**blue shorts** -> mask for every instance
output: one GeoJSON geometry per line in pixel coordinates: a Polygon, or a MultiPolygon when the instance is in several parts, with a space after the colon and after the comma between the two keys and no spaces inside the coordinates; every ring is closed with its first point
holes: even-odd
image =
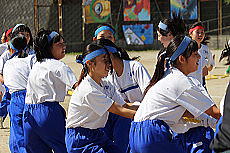
{"type": "Polygon", "coordinates": [[[127,150],[128,152],[129,137],[129,133],[132,120],[132,119],[127,118],[111,113],[109,113],[109,116],[106,124],[104,128],[102,129],[114,143],[118,146],[121,151],[121,153],[126,153],[127,150]]]}
{"type": "Polygon", "coordinates": [[[19,91],[14,92],[11,94],[10,109],[10,118],[11,122],[10,133],[10,144],[9,142],[11,152],[25,152],[24,138],[23,123],[23,112],[25,103],[26,91],[27,90],[21,90],[19,91]]]}
{"type": "Polygon", "coordinates": [[[105,133],[105,132],[100,129],[91,129],[79,127],[75,128],[67,128],[66,135],[66,144],[68,152],[69,153],[80,153],[84,152],[89,153],[119,153],[121,152],[117,146],[111,141],[105,133]]]}
{"type": "Polygon", "coordinates": [[[42,102],[44,103],[36,104],[25,104],[25,107],[23,115],[24,130],[26,151],[33,153],[52,153],[52,149],[55,153],[65,153],[67,152],[65,142],[65,111],[61,105],[57,102],[42,102]]]}
{"type": "Polygon", "coordinates": [[[199,126],[199,127],[192,128],[188,131],[182,134],[179,134],[183,142],[185,149],[187,153],[210,153],[212,152],[209,146],[211,142],[214,137],[214,132],[212,128],[210,127],[199,126]]]}
{"type": "Polygon", "coordinates": [[[177,140],[176,142],[174,139],[174,134],[170,129],[169,127],[164,121],[160,120],[145,120],[147,121],[137,122],[132,122],[131,125],[129,138],[130,140],[130,144],[131,152],[134,153],[185,153],[182,144],[177,140]]]}
{"type": "Polygon", "coordinates": [[[3,121],[4,121],[9,111],[9,106],[11,98],[11,93],[10,95],[9,90],[5,85],[6,92],[2,99],[2,101],[0,103],[0,117],[3,117],[3,121]]]}

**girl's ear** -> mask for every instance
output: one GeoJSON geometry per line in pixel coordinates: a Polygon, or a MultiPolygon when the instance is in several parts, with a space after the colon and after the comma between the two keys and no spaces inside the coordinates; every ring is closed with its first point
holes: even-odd
{"type": "Polygon", "coordinates": [[[89,60],[87,62],[86,60],[86,65],[90,68],[94,62],[93,62],[89,60]]]}
{"type": "Polygon", "coordinates": [[[181,64],[185,63],[186,62],[186,58],[184,56],[180,55],[178,59],[181,64]]]}

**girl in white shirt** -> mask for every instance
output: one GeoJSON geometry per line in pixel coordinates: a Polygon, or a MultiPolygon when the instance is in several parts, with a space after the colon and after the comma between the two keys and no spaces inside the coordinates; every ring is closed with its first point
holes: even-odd
{"type": "Polygon", "coordinates": [[[95,41],[87,46],[85,50],[82,55],[77,57],[77,61],[84,65],[79,79],[78,86],[75,90],[71,98],[69,107],[68,111],[67,124],[66,141],[67,149],[69,153],[79,152],[89,152],[114,153],[121,152],[119,148],[107,135],[101,128],[104,128],[108,118],[109,112],[129,118],[133,118],[136,111],[129,109],[130,105],[123,100],[120,96],[115,87],[105,78],[108,74],[111,69],[111,64],[108,52],[106,50],[102,45],[98,45],[95,41]]]}
{"type": "MultiPolygon", "coordinates": [[[[113,71],[111,75],[110,73],[107,77],[117,89],[122,96],[123,99],[127,102],[138,104],[143,100],[144,94],[145,89],[149,83],[150,79],[150,75],[142,64],[135,60],[136,58],[131,59],[126,51],[121,48],[117,46],[110,40],[101,38],[97,40],[97,43],[104,46],[110,54],[111,61],[113,66],[113,71]]],[[[114,114],[110,113],[108,121],[104,129],[111,139],[121,148],[122,152],[126,152],[128,147],[129,139],[129,131],[131,123],[131,119],[125,118],[121,116],[114,114]]]]}
{"type": "Polygon", "coordinates": [[[39,153],[43,152],[50,153],[54,152],[57,153],[63,153],[67,152],[65,144],[65,111],[63,107],[58,102],[63,102],[68,89],[69,88],[74,88],[77,81],[73,73],[69,67],[65,64],[59,60],[65,56],[65,52],[66,46],[63,38],[58,32],[41,29],[35,38],[34,43],[34,47],[36,54],[37,61],[34,65],[29,76],[28,80],[26,98],[25,103],[25,107],[23,115],[23,119],[26,151],[33,153],[39,153]]]}
{"type": "MultiPolygon", "coordinates": [[[[226,93],[223,99],[223,106],[222,106],[224,110],[222,111],[223,115],[218,122],[217,126],[216,124],[215,138],[213,139],[211,144],[210,147],[213,151],[214,152],[224,152],[226,153],[230,151],[230,135],[229,131],[230,127],[230,117],[229,119],[230,113],[230,85],[228,82],[228,86],[226,92],[226,93]]],[[[223,58],[227,58],[227,62],[226,65],[230,65],[230,50],[229,43],[227,43],[225,44],[225,48],[222,52],[219,60],[220,62],[223,58]]]]}
{"type": "Polygon", "coordinates": [[[213,58],[212,54],[209,49],[207,45],[204,45],[207,43],[205,39],[205,34],[204,27],[201,22],[196,22],[190,26],[189,29],[189,36],[198,43],[198,53],[200,54],[201,58],[199,62],[199,65],[198,70],[188,75],[196,78],[204,87],[205,85],[205,78],[204,78],[208,73],[208,71],[211,71],[215,65],[215,62],[213,58]]]}
{"type": "Polygon", "coordinates": [[[132,122],[130,132],[130,146],[132,152],[140,153],[144,152],[149,153],[153,152],[162,153],[175,152],[180,153],[188,152],[185,145],[186,141],[183,139],[183,135],[178,136],[175,132],[184,132],[189,129],[184,128],[185,121],[182,117],[193,117],[202,120],[203,116],[205,118],[210,115],[217,119],[220,117],[219,109],[216,107],[204,88],[201,88],[195,84],[193,80],[186,76],[197,69],[200,56],[197,51],[197,43],[186,36],[176,36],[167,47],[165,53],[161,55],[156,66],[156,70],[150,83],[146,90],[146,94],[134,118],[134,122],[132,122]],[[168,68],[164,73],[165,67],[168,68]]]}
{"type": "MultiPolygon", "coordinates": [[[[186,28],[186,26],[184,22],[180,16],[180,14],[176,15],[177,14],[173,13],[173,19],[165,19],[161,21],[158,25],[157,34],[158,32],[158,39],[162,44],[165,47],[159,52],[158,57],[160,57],[164,52],[168,45],[175,36],[181,34],[185,34],[186,28]]],[[[188,142],[186,143],[187,145],[187,150],[191,150],[191,152],[200,148],[202,151],[202,147],[208,148],[208,146],[211,141],[214,133],[211,127],[205,127],[201,125],[198,127],[196,127],[186,132],[188,142]],[[197,145],[197,143],[201,143],[206,145],[197,145]],[[197,136],[199,135],[200,137],[197,136]]],[[[199,62],[198,70],[189,74],[189,76],[191,75],[195,78],[199,80],[201,83],[202,79],[202,75],[201,68],[205,60],[203,55],[202,53],[200,61],[199,62]],[[198,73],[198,77],[195,77],[194,76],[197,76],[198,73]]],[[[205,49],[201,50],[208,52],[207,46],[203,45],[205,49]]],[[[201,42],[204,39],[202,38],[201,42]]],[[[200,52],[200,49],[197,51],[200,52]]],[[[199,123],[195,123],[198,124],[199,126],[199,123]]],[[[187,124],[186,127],[188,126],[187,124]]]]}
{"type": "MultiPolygon", "coordinates": [[[[17,56],[11,57],[13,58],[8,59],[4,65],[3,73],[4,77],[4,85],[8,87],[9,88],[7,88],[11,96],[10,105],[9,107],[10,111],[10,119],[11,123],[10,130],[10,144],[9,142],[11,152],[25,152],[24,140],[23,127],[22,120],[22,116],[24,108],[25,101],[26,87],[28,75],[31,68],[28,63],[29,63],[30,59],[27,59],[23,53],[23,51],[26,47],[27,46],[26,39],[24,36],[19,34],[15,37],[9,42],[10,49],[9,50],[10,56],[15,55],[13,54],[17,53],[17,56]]],[[[9,97],[8,96],[8,92],[5,96],[9,97]]]]}

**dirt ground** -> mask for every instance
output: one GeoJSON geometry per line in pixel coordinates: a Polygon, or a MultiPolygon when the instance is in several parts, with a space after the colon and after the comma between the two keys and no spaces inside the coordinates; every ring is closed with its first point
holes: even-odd
{"type": "MultiPolygon", "coordinates": [[[[225,92],[226,88],[227,85],[229,81],[229,77],[224,77],[225,71],[227,67],[228,66],[224,65],[224,62],[219,63],[218,61],[220,53],[220,50],[214,50],[216,51],[212,51],[216,56],[215,60],[216,62],[216,66],[213,70],[208,77],[209,79],[210,75],[212,78],[214,74],[217,77],[214,79],[207,80],[207,88],[209,93],[217,105],[219,106],[219,103],[225,92]]],[[[131,57],[137,56],[141,56],[140,61],[147,69],[152,77],[153,72],[155,68],[156,57],[157,51],[144,51],[142,52],[128,52],[131,57]]],[[[8,153],[9,151],[8,143],[9,139],[9,119],[8,117],[4,123],[6,129],[0,129],[0,153],[8,153]]],[[[71,54],[68,54],[63,60],[66,64],[70,66],[78,78],[81,69],[81,65],[76,63],[75,60],[75,55],[71,54]]],[[[71,96],[67,96],[64,103],[62,103],[62,104],[67,111],[69,101],[71,96]]]]}

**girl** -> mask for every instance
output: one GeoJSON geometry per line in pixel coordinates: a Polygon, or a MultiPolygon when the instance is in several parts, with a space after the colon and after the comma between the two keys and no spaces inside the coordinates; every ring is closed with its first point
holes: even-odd
{"type": "MultiPolygon", "coordinates": [[[[18,56],[19,52],[21,55],[19,56],[25,57],[29,54],[33,54],[34,52],[32,49],[33,42],[32,35],[30,29],[26,25],[22,24],[17,24],[14,28],[10,29],[7,31],[7,35],[11,37],[10,39],[14,39],[12,38],[17,37],[18,34],[24,35],[24,36],[26,39],[26,47],[24,47],[24,50],[18,51],[14,51],[13,55],[12,52],[9,50],[4,51],[2,55],[0,57],[0,81],[3,85],[4,81],[3,76],[3,69],[6,62],[6,61],[15,56],[18,56]]],[[[3,98],[4,99],[3,104],[5,112],[5,116],[8,114],[7,109],[6,109],[9,104],[9,102],[11,98],[9,91],[8,93],[8,88],[9,87],[5,86],[6,90],[6,92],[3,98]]],[[[11,48],[10,46],[9,48],[11,48]]]]}
{"type": "MultiPolygon", "coordinates": [[[[11,39],[18,35],[19,34],[21,34],[25,36],[26,37],[27,45],[25,49],[23,50],[21,54],[25,54],[25,56],[29,54],[29,55],[34,54],[34,50],[32,49],[33,43],[32,35],[30,29],[26,25],[22,24],[18,24],[12,29],[11,34],[12,32],[11,37],[11,39]]],[[[2,75],[5,62],[10,58],[11,58],[17,55],[18,53],[19,52],[14,52],[16,53],[12,55],[11,56],[9,51],[5,51],[0,57],[0,82],[4,83],[3,77],[2,75]]]]}
{"type": "Polygon", "coordinates": [[[150,152],[164,153],[173,152],[190,152],[182,145],[186,143],[186,141],[182,139],[184,137],[174,137],[174,132],[180,132],[182,133],[187,131],[183,123],[184,121],[182,117],[190,117],[199,118],[208,117],[204,113],[212,116],[217,119],[220,117],[219,111],[205,90],[193,82],[196,81],[186,76],[192,72],[197,70],[199,58],[197,43],[186,36],[176,36],[167,47],[165,53],[161,55],[157,63],[155,72],[150,83],[146,89],[146,94],[140,106],[135,115],[134,120],[131,125],[130,134],[130,146],[132,152],[150,152]],[[167,69],[164,73],[165,65],[167,69]]]}
{"type": "Polygon", "coordinates": [[[34,65],[29,76],[28,80],[27,89],[23,119],[25,139],[25,144],[27,152],[38,153],[44,152],[48,153],[52,153],[52,149],[56,153],[63,153],[67,152],[65,145],[65,111],[59,103],[63,101],[66,94],[66,90],[69,88],[75,88],[76,79],[73,73],[69,67],[62,62],[58,61],[65,56],[65,52],[66,46],[63,38],[58,32],[41,29],[38,33],[34,41],[34,47],[36,54],[37,61],[34,65]]]}
{"type": "MultiPolygon", "coordinates": [[[[195,150],[199,148],[202,150],[202,148],[206,148],[207,151],[208,147],[208,146],[211,141],[213,137],[214,132],[213,132],[212,128],[208,127],[207,128],[203,126],[199,123],[191,123],[191,125],[189,125],[187,124],[185,128],[189,126],[191,126],[191,129],[183,136],[187,135],[187,143],[186,141],[187,146],[187,150],[191,150],[188,152],[192,152],[195,150]],[[197,147],[197,143],[201,143],[204,145],[198,145],[197,147]],[[199,127],[192,128],[195,126],[195,125],[199,127]],[[198,136],[199,134],[199,138],[198,136]]],[[[184,22],[181,18],[179,13],[178,16],[174,13],[173,14],[173,19],[166,19],[160,22],[158,26],[158,40],[160,40],[164,47],[167,47],[170,42],[176,35],[183,34],[185,33],[186,27],[184,22]]],[[[164,55],[165,51],[165,48],[161,50],[158,55],[158,58],[161,58],[161,55],[164,55]]],[[[191,74],[195,74],[200,70],[201,64],[199,64],[198,69],[198,70],[188,75],[190,76],[191,74]]],[[[204,60],[202,57],[201,58],[199,61],[199,63],[204,60]]],[[[199,80],[201,80],[202,77],[201,76],[199,80]]],[[[163,73],[162,70],[161,73],[163,73]]],[[[200,83],[198,82],[197,82],[198,84],[200,83]]],[[[184,132],[182,131],[181,131],[182,133],[184,132]]]]}
{"type": "Polygon", "coordinates": [[[171,19],[165,19],[159,22],[157,30],[158,39],[162,44],[164,48],[166,48],[170,42],[174,37],[178,35],[182,35],[185,34],[186,28],[186,26],[179,13],[178,16],[174,11],[173,16],[173,18],[171,19]]]}
{"type": "Polygon", "coordinates": [[[10,148],[11,152],[25,152],[24,141],[23,127],[22,122],[22,117],[24,108],[26,91],[27,80],[34,61],[35,63],[33,54],[28,57],[26,57],[27,55],[23,53],[23,51],[27,45],[26,37],[23,35],[19,34],[11,40],[9,44],[10,48],[10,52],[11,58],[7,60],[5,64],[4,65],[3,73],[4,79],[4,83],[8,88],[11,95],[10,106],[10,118],[11,122],[10,133],[10,148]],[[12,57],[12,55],[16,54],[17,52],[17,56],[12,57]]]}
{"type": "Polygon", "coordinates": [[[78,86],[74,92],[71,98],[68,112],[67,123],[66,141],[67,149],[69,153],[78,152],[97,152],[106,153],[104,152],[112,153],[121,152],[117,146],[111,141],[101,128],[105,128],[104,127],[108,118],[109,112],[128,118],[133,118],[135,111],[131,109],[130,103],[125,103],[124,101],[117,92],[114,86],[105,78],[108,74],[111,69],[111,65],[109,55],[105,48],[95,42],[93,42],[87,46],[85,50],[82,55],[77,57],[77,61],[83,64],[83,68],[79,79],[78,86]]]}
{"type": "MultiPolygon", "coordinates": [[[[150,80],[150,76],[144,66],[140,63],[134,60],[135,58],[131,59],[125,50],[118,47],[108,39],[98,39],[97,43],[104,46],[109,52],[113,67],[113,73],[108,76],[108,78],[121,94],[123,99],[127,102],[133,103],[138,105],[142,100],[144,95],[144,91],[150,80]]],[[[114,142],[118,145],[122,152],[126,152],[128,147],[129,139],[129,132],[131,120],[115,114],[110,113],[109,118],[104,130],[114,142]]]]}
{"type": "Polygon", "coordinates": [[[209,70],[210,72],[213,68],[215,64],[212,54],[207,46],[203,44],[205,36],[204,29],[204,28],[201,22],[196,22],[190,26],[189,31],[189,35],[192,39],[196,41],[198,45],[198,53],[200,54],[201,58],[199,62],[199,65],[198,70],[188,75],[196,78],[205,88],[205,78],[204,78],[208,73],[209,70]]]}
{"type": "MultiPolygon", "coordinates": [[[[137,57],[130,58],[127,52],[121,48],[117,47],[113,42],[115,41],[114,37],[115,33],[114,29],[108,25],[101,25],[95,32],[95,36],[98,40],[97,43],[106,47],[106,49],[110,52],[111,62],[112,60],[113,70],[114,70],[112,74],[107,77],[117,89],[120,93],[125,101],[132,103],[137,102],[141,102],[143,98],[144,91],[150,80],[150,75],[142,64],[136,61],[137,57]]],[[[131,121],[131,119],[125,118],[121,116],[114,114],[110,113],[109,118],[104,130],[107,134],[120,148],[122,152],[126,152],[128,147],[129,139],[129,132],[131,121]]],[[[139,103],[134,103],[137,104],[139,103]]]]}
{"type": "MultiPolygon", "coordinates": [[[[230,104],[229,106],[230,98],[229,100],[230,94],[230,86],[228,83],[228,86],[225,97],[224,98],[224,106],[223,116],[219,121],[216,127],[215,137],[210,146],[213,151],[216,152],[229,152],[230,148],[230,132],[229,134],[230,122],[229,118],[230,112],[230,104]]],[[[230,63],[229,56],[230,58],[230,51],[229,44],[228,42],[225,46],[225,48],[222,52],[220,59],[220,61],[224,58],[226,58],[227,56],[227,61],[226,65],[229,65],[230,63]]]]}
{"type": "Polygon", "coordinates": [[[107,24],[102,24],[98,26],[94,33],[94,34],[93,40],[102,39],[100,38],[108,39],[114,43],[115,41],[115,30],[111,25],[107,24]]]}

